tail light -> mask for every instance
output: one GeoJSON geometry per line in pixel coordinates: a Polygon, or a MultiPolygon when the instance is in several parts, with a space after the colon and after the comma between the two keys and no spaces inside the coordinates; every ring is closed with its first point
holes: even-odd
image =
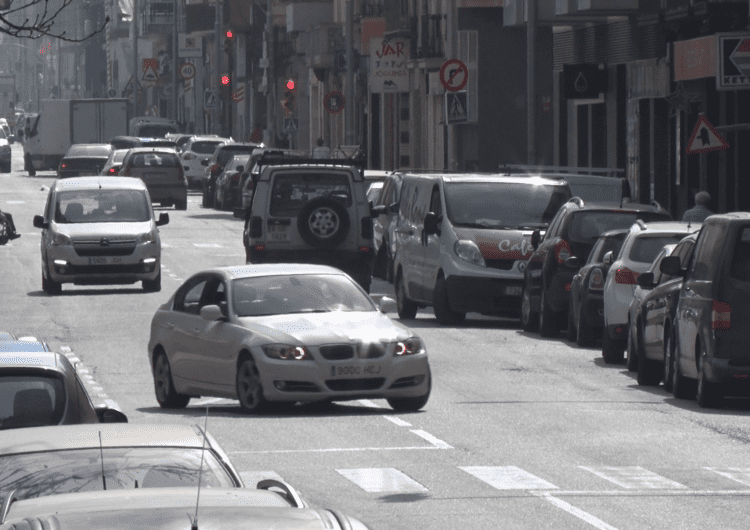
{"type": "Polygon", "coordinates": [[[240,179],[240,175],[239,173],[235,173],[232,177],[231,180],[234,182],[238,182],[240,179]]]}
{"type": "Polygon", "coordinates": [[[109,175],[116,175],[118,171],[116,167],[111,167],[108,171],[109,175]]]}
{"type": "Polygon", "coordinates": [[[601,269],[595,267],[590,273],[588,286],[589,290],[594,290],[596,291],[603,290],[605,281],[604,275],[601,269]]]}
{"type": "Polygon", "coordinates": [[[61,166],[62,169],[66,168],[68,166],[64,163],[62,163],[61,166]]]}
{"type": "Polygon", "coordinates": [[[558,263],[562,263],[566,261],[571,255],[570,246],[568,242],[564,240],[560,240],[555,247],[555,257],[558,263]]]}
{"type": "Polygon", "coordinates": [[[209,174],[212,175],[219,170],[220,170],[220,165],[218,164],[213,164],[211,167],[210,165],[209,174]]]}
{"type": "Polygon", "coordinates": [[[718,330],[729,331],[731,328],[731,306],[727,303],[714,300],[712,305],[711,318],[711,329],[718,330]]]}
{"type": "Polygon", "coordinates": [[[638,282],[636,282],[639,273],[633,271],[626,267],[622,267],[617,269],[615,273],[615,281],[617,284],[634,285],[638,282]]]}

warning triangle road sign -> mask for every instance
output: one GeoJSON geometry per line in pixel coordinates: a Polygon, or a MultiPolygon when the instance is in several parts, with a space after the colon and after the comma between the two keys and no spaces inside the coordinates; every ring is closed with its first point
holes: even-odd
{"type": "Polygon", "coordinates": [[[446,102],[446,121],[448,124],[457,123],[463,123],[468,121],[467,110],[467,91],[461,91],[457,92],[445,92],[446,102]]]}
{"type": "Polygon", "coordinates": [[[704,153],[719,150],[723,150],[729,147],[729,145],[725,138],[718,133],[714,127],[708,120],[705,115],[701,114],[696,124],[687,146],[686,150],[687,154],[704,153]]]}

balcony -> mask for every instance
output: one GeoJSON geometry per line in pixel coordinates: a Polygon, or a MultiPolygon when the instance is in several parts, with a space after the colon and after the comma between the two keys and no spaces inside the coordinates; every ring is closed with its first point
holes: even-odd
{"type": "Polygon", "coordinates": [[[173,24],[173,2],[169,1],[152,1],[147,3],[145,15],[145,22],[148,26],[155,25],[169,25],[173,24]]]}
{"type": "Polygon", "coordinates": [[[555,0],[555,15],[582,15],[619,16],[632,14],[638,10],[638,0],[555,0]]]}
{"type": "Polygon", "coordinates": [[[444,56],[443,43],[443,27],[444,19],[443,15],[436,14],[432,15],[424,15],[411,17],[409,30],[410,36],[410,55],[411,59],[417,59],[436,58],[444,56]]]}

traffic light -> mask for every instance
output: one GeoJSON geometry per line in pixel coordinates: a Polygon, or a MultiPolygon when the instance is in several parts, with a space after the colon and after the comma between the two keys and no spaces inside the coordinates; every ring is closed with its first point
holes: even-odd
{"type": "Polygon", "coordinates": [[[219,95],[221,100],[227,101],[230,99],[231,89],[231,78],[229,74],[225,74],[220,77],[219,91],[219,95]]]}
{"type": "Polygon", "coordinates": [[[226,30],[225,35],[226,37],[224,43],[224,52],[230,55],[233,51],[234,39],[234,33],[230,30],[226,30]]]}
{"type": "Polygon", "coordinates": [[[295,80],[289,79],[286,83],[286,90],[284,95],[286,99],[285,98],[284,106],[290,113],[293,112],[295,105],[295,80]]]}

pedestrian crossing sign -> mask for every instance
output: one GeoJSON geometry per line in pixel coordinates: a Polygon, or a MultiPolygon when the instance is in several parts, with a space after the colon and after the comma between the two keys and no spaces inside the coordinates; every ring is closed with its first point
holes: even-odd
{"type": "Polygon", "coordinates": [[[209,110],[218,109],[219,103],[217,92],[214,90],[204,90],[204,108],[209,110]]]}
{"type": "Polygon", "coordinates": [[[455,92],[445,92],[445,107],[446,123],[450,124],[461,123],[466,123],[468,120],[468,115],[467,111],[468,107],[467,95],[467,91],[459,91],[455,92]]]}
{"type": "Polygon", "coordinates": [[[688,154],[703,153],[719,150],[723,150],[729,147],[728,143],[725,139],[714,127],[709,121],[704,114],[700,114],[699,118],[694,128],[693,132],[687,145],[686,151],[688,154]]]}

